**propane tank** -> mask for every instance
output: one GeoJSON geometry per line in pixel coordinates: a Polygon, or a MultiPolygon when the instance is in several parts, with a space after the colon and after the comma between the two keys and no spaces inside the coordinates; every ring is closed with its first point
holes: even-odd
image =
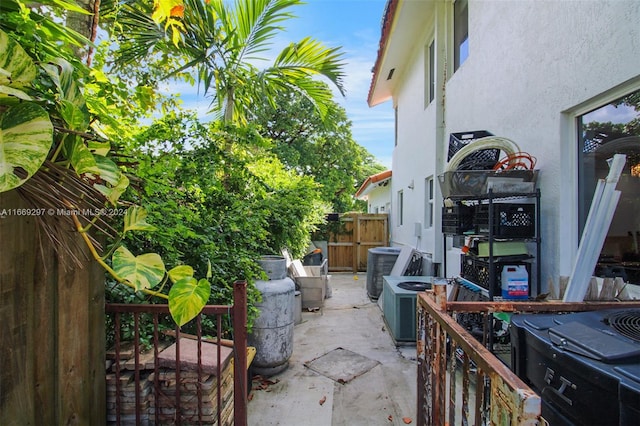
{"type": "Polygon", "coordinates": [[[248,344],[256,348],[256,354],[252,364],[252,370],[256,373],[265,376],[271,376],[287,369],[293,349],[293,339],[295,300],[295,283],[286,275],[286,261],[283,257],[275,256],[263,256],[258,262],[269,277],[267,281],[259,280],[255,282],[256,288],[262,293],[262,302],[256,305],[260,313],[258,317],[254,322],[252,333],[248,336],[248,344]]]}

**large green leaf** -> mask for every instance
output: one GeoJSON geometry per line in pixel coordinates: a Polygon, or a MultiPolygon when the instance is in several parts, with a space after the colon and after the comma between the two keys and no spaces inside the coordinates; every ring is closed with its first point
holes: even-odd
{"type": "Polygon", "coordinates": [[[109,152],[111,150],[111,146],[110,142],[87,141],[87,145],[90,151],[95,155],[106,156],[109,152]]]}
{"type": "Polygon", "coordinates": [[[58,108],[61,116],[67,124],[68,128],[72,130],[82,131],[86,129],[88,124],[88,120],[84,112],[80,108],[70,101],[62,100],[58,108]]]}
{"type": "Polygon", "coordinates": [[[210,283],[205,279],[200,279],[199,281],[192,277],[186,277],[176,282],[171,288],[169,294],[169,310],[175,322],[180,326],[185,324],[198,315],[206,304],[209,298],[211,290],[210,283]]]}
{"type": "MultiPolygon", "coordinates": [[[[132,206],[125,212],[124,223],[124,232],[135,230],[144,231],[153,231],[157,229],[154,226],[149,224],[146,222],[147,212],[145,209],[139,206],[132,206]]],[[[193,272],[190,274],[193,275],[193,272]]]]}
{"type": "Polygon", "coordinates": [[[83,139],[77,136],[72,135],[68,135],[64,143],[65,153],[70,160],[71,164],[78,175],[81,175],[85,173],[90,173],[98,176],[100,173],[95,157],[85,144],[83,139]]]}
{"type": "Polygon", "coordinates": [[[72,130],[85,131],[89,124],[89,111],[84,98],[77,81],[77,76],[73,65],[67,61],[61,58],[55,58],[50,63],[42,64],[42,67],[47,73],[57,87],[60,96],[59,111],[63,119],[72,130]]]}
{"type": "Polygon", "coordinates": [[[0,98],[3,95],[12,96],[17,99],[13,99],[9,98],[3,101],[4,104],[13,104],[17,103],[18,99],[30,101],[34,99],[23,91],[19,89],[13,88],[8,86],[0,85],[0,98]]]}
{"type": "Polygon", "coordinates": [[[135,256],[127,249],[123,245],[114,252],[112,259],[113,270],[121,277],[125,279],[135,286],[136,290],[149,289],[154,287],[163,280],[165,273],[165,266],[160,256],[155,253],[149,253],[135,256]]]}
{"type": "Polygon", "coordinates": [[[107,187],[106,185],[99,184],[95,184],[94,187],[104,195],[111,204],[115,206],[120,197],[128,187],[130,182],[128,178],[123,174],[121,174],[119,179],[115,185],[107,187]]]}
{"type": "Polygon", "coordinates": [[[194,273],[194,269],[188,265],[180,265],[175,267],[168,271],[168,275],[173,284],[185,278],[193,277],[194,273]]]}
{"type": "Polygon", "coordinates": [[[36,78],[36,68],[31,58],[17,42],[9,37],[6,33],[0,30],[0,101],[8,95],[18,96],[22,99],[29,98],[22,90],[17,90],[29,85],[36,78]]]}
{"type": "Polygon", "coordinates": [[[4,192],[20,186],[34,174],[42,165],[46,158],[52,143],[53,127],[48,114],[43,108],[33,103],[23,103],[10,108],[0,115],[0,192],[4,192]]]}
{"type": "MultiPolygon", "coordinates": [[[[119,198],[129,185],[129,179],[125,176],[114,162],[108,158],[101,155],[93,155],[98,171],[99,177],[103,180],[107,182],[110,186],[99,184],[94,185],[114,206],[119,198]]],[[[86,148],[90,151],[92,149],[86,148]]]]}

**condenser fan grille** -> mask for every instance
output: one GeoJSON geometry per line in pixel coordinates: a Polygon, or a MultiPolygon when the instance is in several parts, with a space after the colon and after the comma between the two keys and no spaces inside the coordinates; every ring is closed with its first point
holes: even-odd
{"type": "Polygon", "coordinates": [[[617,312],[608,316],[605,321],[615,330],[622,335],[637,342],[640,342],[640,309],[636,310],[628,310],[617,312]]]}

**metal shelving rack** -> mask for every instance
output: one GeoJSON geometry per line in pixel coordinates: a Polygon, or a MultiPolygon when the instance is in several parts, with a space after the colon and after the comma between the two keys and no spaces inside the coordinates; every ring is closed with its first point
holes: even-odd
{"type": "MultiPolygon", "coordinates": [[[[535,192],[517,193],[495,193],[490,189],[487,194],[476,196],[449,196],[447,198],[457,203],[464,201],[469,201],[488,204],[488,216],[489,230],[488,235],[475,235],[443,233],[443,241],[446,252],[446,240],[447,236],[455,235],[476,236],[485,239],[488,243],[489,254],[488,258],[489,268],[488,289],[487,289],[489,300],[494,300],[497,277],[495,267],[494,244],[496,239],[494,233],[495,201],[500,200],[502,201],[512,199],[535,199],[535,210],[534,214],[535,226],[535,234],[533,238],[529,237],[500,237],[505,240],[531,242],[535,244],[535,253],[533,261],[535,266],[535,295],[541,294],[541,266],[540,262],[541,252],[540,202],[540,189],[536,189],[535,192]]],[[[445,255],[444,268],[444,273],[446,277],[447,264],[445,255]]],[[[532,293],[533,286],[530,285],[530,293],[532,293]]]]}

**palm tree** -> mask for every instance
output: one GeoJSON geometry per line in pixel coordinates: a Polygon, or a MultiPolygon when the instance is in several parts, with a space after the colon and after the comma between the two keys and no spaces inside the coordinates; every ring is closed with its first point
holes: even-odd
{"type": "Polygon", "coordinates": [[[332,99],[332,93],[312,76],[321,75],[336,85],[343,95],[341,55],[337,48],[327,48],[317,41],[307,37],[284,48],[270,66],[260,70],[253,63],[265,59],[256,55],[268,51],[273,38],[284,28],[279,24],[294,16],[288,11],[291,7],[301,4],[300,0],[237,0],[234,7],[230,8],[225,0],[211,0],[208,5],[198,0],[185,0],[185,27],[183,52],[192,59],[182,69],[196,67],[198,77],[206,93],[214,89],[214,100],[218,111],[223,111],[225,120],[244,121],[253,103],[265,101],[273,103],[277,93],[284,91],[296,91],[311,101],[322,117],[326,115],[328,101],[332,99]]]}
{"type": "MultiPolygon", "coordinates": [[[[169,75],[174,76],[186,71],[195,70],[196,77],[205,94],[212,94],[212,110],[221,113],[226,121],[245,122],[253,104],[267,101],[273,105],[277,93],[295,91],[310,101],[322,117],[326,116],[328,103],[333,97],[332,92],[321,82],[313,78],[320,76],[330,80],[344,96],[342,55],[338,48],[328,48],[318,41],[307,37],[284,48],[267,68],[259,69],[256,64],[266,59],[257,55],[267,52],[273,40],[283,28],[282,22],[293,17],[290,8],[303,3],[299,0],[237,0],[232,7],[226,0],[184,0],[183,34],[177,50],[185,59],[185,63],[169,75]]],[[[158,31],[153,29],[153,25],[145,25],[150,31],[140,31],[140,15],[137,16],[137,32],[129,34],[128,47],[130,55],[124,57],[129,60],[140,61],[140,55],[151,53],[159,40],[158,31]]]]}

